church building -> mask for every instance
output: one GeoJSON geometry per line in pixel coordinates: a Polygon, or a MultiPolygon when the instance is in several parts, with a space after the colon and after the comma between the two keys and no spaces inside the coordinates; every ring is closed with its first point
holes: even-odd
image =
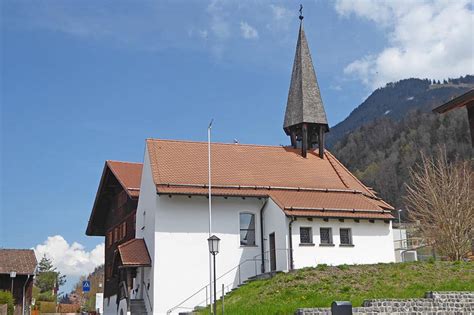
{"type": "MultiPolygon", "coordinates": [[[[216,257],[218,297],[243,283],[248,278],[325,264],[329,265],[386,263],[395,261],[392,230],[393,208],[362,183],[325,148],[325,137],[329,127],[301,18],[283,128],[289,138],[289,146],[275,146],[217,143],[211,143],[212,233],[220,239],[220,249],[216,257]]],[[[209,235],[209,211],[208,142],[147,139],[143,164],[106,161],[96,199],[87,230],[87,235],[105,236],[106,246],[104,308],[106,314],[174,314],[190,311],[195,307],[208,305],[211,297],[208,239],[209,235]]]]}

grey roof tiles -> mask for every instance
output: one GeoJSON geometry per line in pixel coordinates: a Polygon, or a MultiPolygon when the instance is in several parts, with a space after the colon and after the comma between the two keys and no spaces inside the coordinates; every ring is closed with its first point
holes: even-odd
{"type": "Polygon", "coordinates": [[[321,97],[319,88],[310,52],[302,23],[301,22],[298,38],[288,98],[284,123],[284,129],[302,123],[312,123],[328,125],[326,115],[321,97]]]}

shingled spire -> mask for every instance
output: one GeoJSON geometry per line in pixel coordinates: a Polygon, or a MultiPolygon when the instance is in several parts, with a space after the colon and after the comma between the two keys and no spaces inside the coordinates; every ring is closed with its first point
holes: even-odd
{"type": "Polygon", "coordinates": [[[319,88],[308,45],[303,26],[303,17],[300,13],[300,26],[289,92],[284,123],[284,132],[291,137],[291,145],[295,148],[301,144],[303,158],[307,156],[307,151],[318,145],[319,149],[319,157],[324,158],[324,134],[329,131],[326,115],[321,97],[319,88]]]}

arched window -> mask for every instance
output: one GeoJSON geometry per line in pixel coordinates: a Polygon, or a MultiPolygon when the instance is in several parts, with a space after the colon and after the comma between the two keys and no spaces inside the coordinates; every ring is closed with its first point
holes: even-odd
{"type": "Polygon", "coordinates": [[[251,213],[240,213],[240,245],[243,246],[254,246],[256,245],[255,238],[255,215],[251,213]]]}

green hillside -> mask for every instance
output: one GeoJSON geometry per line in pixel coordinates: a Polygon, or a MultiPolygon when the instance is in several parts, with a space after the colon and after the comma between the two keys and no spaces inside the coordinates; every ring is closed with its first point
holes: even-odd
{"type": "MultiPolygon", "coordinates": [[[[225,297],[225,314],[294,314],[297,308],[308,307],[330,307],[331,302],[337,300],[350,300],[354,306],[361,306],[364,299],[385,298],[420,298],[428,291],[474,291],[474,262],[416,262],[412,263],[362,265],[330,267],[325,265],[320,265],[316,268],[307,268],[286,274],[278,274],[271,279],[250,282],[225,297]]],[[[218,303],[218,314],[221,314],[221,304],[218,303]]]]}

